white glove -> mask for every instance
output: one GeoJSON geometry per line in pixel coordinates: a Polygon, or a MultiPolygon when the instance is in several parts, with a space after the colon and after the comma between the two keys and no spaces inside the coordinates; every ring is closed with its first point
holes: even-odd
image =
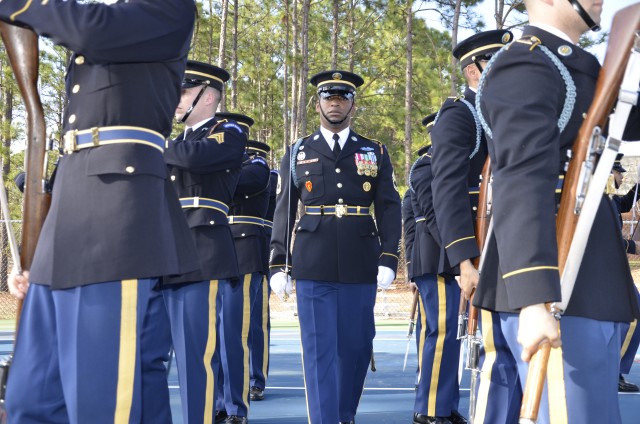
{"type": "Polygon", "coordinates": [[[395,277],[395,273],[392,269],[385,266],[378,266],[377,283],[378,287],[382,289],[388,289],[391,285],[395,277]]]}
{"type": "Polygon", "coordinates": [[[276,272],[270,279],[270,286],[274,293],[283,301],[286,299],[286,296],[291,294],[293,290],[292,280],[291,280],[290,276],[283,272],[276,272]]]}

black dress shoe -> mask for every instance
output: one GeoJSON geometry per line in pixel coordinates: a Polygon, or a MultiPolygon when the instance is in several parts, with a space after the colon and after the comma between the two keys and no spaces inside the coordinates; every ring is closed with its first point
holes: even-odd
{"type": "Polygon", "coordinates": [[[220,424],[226,422],[228,415],[225,410],[217,410],[215,416],[215,424],[220,424]]]}
{"type": "Polygon", "coordinates": [[[342,421],[338,424],[355,424],[355,420],[353,420],[346,422],[342,421]]]}
{"type": "Polygon", "coordinates": [[[413,424],[452,424],[448,417],[436,417],[424,415],[422,414],[414,413],[413,420],[413,424]]]}
{"type": "Polygon", "coordinates": [[[250,389],[250,400],[253,401],[260,401],[264,399],[264,390],[256,386],[252,386],[250,389]]]}
{"type": "Polygon", "coordinates": [[[245,417],[237,416],[234,415],[230,416],[226,419],[225,424],[248,424],[248,419],[245,417]]]}
{"type": "Polygon", "coordinates": [[[627,382],[621,374],[619,377],[618,391],[627,393],[630,392],[636,392],[640,391],[640,390],[639,386],[635,384],[628,381],[627,382]]]}
{"type": "Polygon", "coordinates": [[[463,416],[457,411],[454,410],[450,416],[448,417],[449,421],[453,424],[466,424],[468,423],[467,419],[463,416]]]}

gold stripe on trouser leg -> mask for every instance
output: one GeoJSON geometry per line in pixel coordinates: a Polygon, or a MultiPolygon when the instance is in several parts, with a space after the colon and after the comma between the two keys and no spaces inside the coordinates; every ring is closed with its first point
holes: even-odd
{"type": "Polygon", "coordinates": [[[419,302],[420,312],[421,330],[419,336],[420,337],[418,355],[418,384],[420,384],[422,375],[422,362],[427,329],[426,318],[426,314],[422,297],[420,295],[418,296],[419,302]]]}
{"type": "Polygon", "coordinates": [[[621,358],[626,354],[634,332],[637,326],[638,320],[634,319],[631,323],[626,335],[625,338],[624,342],[622,346],[620,356],[621,358]]]}
{"type": "Polygon", "coordinates": [[[564,424],[568,423],[568,416],[566,396],[566,388],[564,379],[562,347],[551,349],[547,370],[547,381],[548,399],[550,419],[550,423],[557,424],[564,424]]]}
{"type": "Polygon", "coordinates": [[[270,339],[268,327],[269,317],[269,289],[268,282],[266,276],[264,276],[262,284],[262,329],[264,346],[263,347],[263,368],[262,370],[265,381],[265,387],[267,377],[269,357],[269,347],[270,339]]]}
{"type": "Polygon", "coordinates": [[[243,380],[243,390],[242,399],[248,411],[248,402],[250,379],[250,353],[248,347],[248,337],[250,325],[250,285],[252,274],[247,274],[244,276],[243,289],[243,310],[242,335],[241,333],[242,341],[242,346],[244,354],[243,359],[243,365],[244,371],[243,380]]]}
{"type": "Polygon", "coordinates": [[[217,295],[219,287],[219,280],[212,280],[209,282],[208,305],[208,334],[203,359],[203,363],[206,375],[205,398],[203,424],[211,424],[214,413],[214,407],[215,397],[214,399],[215,378],[212,366],[212,360],[216,348],[217,328],[217,295]]]}
{"type": "MultiPolygon", "coordinates": [[[[492,376],[492,369],[496,359],[496,351],[493,334],[493,317],[490,311],[479,309],[481,314],[482,331],[481,335],[485,353],[484,360],[480,374],[480,379],[477,398],[476,399],[475,423],[484,423],[487,409],[489,393],[492,376]]],[[[503,407],[501,404],[497,407],[503,407]]]]}
{"type": "Polygon", "coordinates": [[[434,361],[432,366],[431,381],[429,394],[428,411],[427,415],[432,416],[436,416],[436,408],[437,392],[441,365],[444,341],[446,333],[446,308],[447,304],[446,299],[446,288],[444,278],[438,275],[437,279],[438,301],[438,334],[436,342],[436,347],[434,355],[434,361]]]}
{"type": "Polygon", "coordinates": [[[138,279],[121,280],[121,306],[120,329],[120,341],[118,361],[118,376],[116,398],[116,406],[114,420],[114,424],[128,424],[130,420],[131,409],[132,405],[135,374],[137,342],[137,315],[138,279]]]}

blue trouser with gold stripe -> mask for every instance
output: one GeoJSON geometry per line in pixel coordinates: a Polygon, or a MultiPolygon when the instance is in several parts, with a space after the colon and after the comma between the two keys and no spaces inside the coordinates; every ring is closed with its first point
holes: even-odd
{"type": "Polygon", "coordinates": [[[270,329],[269,304],[270,288],[268,283],[262,275],[259,275],[260,278],[252,278],[250,291],[251,293],[251,319],[249,339],[251,372],[250,370],[250,387],[254,386],[264,390],[265,388],[269,365],[269,351],[270,329]]]}
{"type": "MultiPolygon", "coordinates": [[[[629,374],[637,352],[640,345],[640,326],[637,319],[636,319],[630,323],[621,323],[622,335],[622,342],[620,366],[620,374],[629,374]]],[[[640,305],[640,293],[636,287],[636,297],[640,305]]]]}
{"type": "Polygon", "coordinates": [[[171,329],[179,380],[183,421],[187,424],[213,423],[215,414],[214,392],[221,364],[218,336],[223,287],[231,284],[229,280],[213,280],[164,286],[163,293],[171,325],[171,329]]]}
{"type": "MultiPolygon", "coordinates": [[[[596,423],[619,424],[621,419],[618,401],[618,382],[621,327],[620,323],[596,320],[572,316],[563,316],[560,322],[562,347],[551,351],[547,373],[547,379],[541,400],[537,424],[554,423],[583,424],[596,423]]],[[[522,348],[517,339],[519,316],[515,314],[500,313],[501,324],[505,337],[514,356],[517,360],[520,379],[524,386],[529,365],[520,359],[522,348]]]]}
{"type": "Polygon", "coordinates": [[[502,330],[498,313],[480,309],[478,322],[482,337],[479,368],[481,369],[478,379],[476,391],[475,424],[512,424],[518,422],[522,392],[518,374],[517,363],[510,350],[502,330]]]}
{"type": "Polygon", "coordinates": [[[45,423],[150,423],[171,423],[165,364],[171,343],[168,321],[161,293],[155,289],[159,279],[141,279],[99,283],[68,289],[51,291],[47,286],[32,283],[24,304],[14,356],[8,383],[6,400],[9,422],[18,424],[45,423]]]}
{"type": "Polygon", "coordinates": [[[245,275],[235,282],[221,287],[222,301],[220,328],[219,335],[222,366],[216,389],[215,403],[217,410],[224,410],[229,415],[247,417],[249,406],[249,356],[248,337],[250,325],[250,296],[249,292],[251,279],[258,273],[245,275]]]}
{"type": "Polygon", "coordinates": [[[459,362],[460,342],[457,338],[457,330],[458,310],[460,299],[460,289],[455,279],[434,274],[425,274],[415,279],[420,294],[419,301],[421,324],[421,330],[418,335],[420,346],[418,357],[420,370],[418,387],[415,399],[414,412],[428,416],[441,417],[447,417],[458,408],[459,392],[457,371],[459,362]]]}
{"type": "Polygon", "coordinates": [[[334,424],[353,420],[362,394],[366,375],[371,358],[375,333],[374,308],[377,289],[375,283],[361,284],[330,282],[310,280],[297,280],[296,285],[297,306],[301,332],[303,364],[309,424],[334,424]]]}

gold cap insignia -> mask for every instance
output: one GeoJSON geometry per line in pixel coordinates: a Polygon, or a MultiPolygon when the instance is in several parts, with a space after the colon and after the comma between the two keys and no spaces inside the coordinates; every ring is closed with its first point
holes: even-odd
{"type": "Polygon", "coordinates": [[[338,72],[336,72],[332,74],[332,78],[335,80],[341,80],[342,78],[342,74],[338,72]]]}
{"type": "Polygon", "coordinates": [[[511,39],[511,34],[509,32],[505,32],[507,33],[504,33],[501,40],[503,44],[504,44],[508,43],[511,39]]]}

